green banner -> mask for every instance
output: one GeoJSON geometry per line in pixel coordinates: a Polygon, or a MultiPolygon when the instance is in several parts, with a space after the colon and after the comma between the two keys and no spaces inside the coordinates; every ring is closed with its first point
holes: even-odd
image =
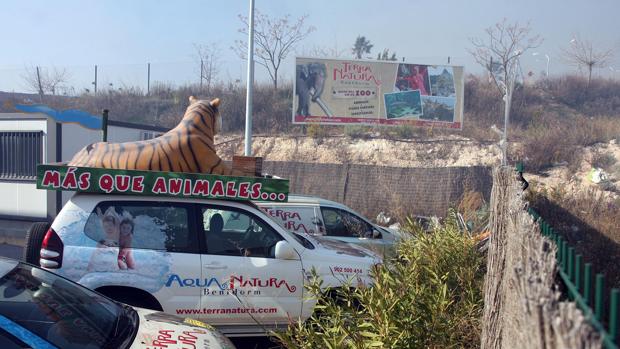
{"type": "Polygon", "coordinates": [[[37,166],[37,189],[60,190],[95,193],[177,197],[238,200],[274,201],[285,202],[288,197],[289,183],[288,179],[277,179],[257,177],[239,177],[190,173],[126,170],[80,167],[74,167],[58,164],[43,164],[37,166]]]}

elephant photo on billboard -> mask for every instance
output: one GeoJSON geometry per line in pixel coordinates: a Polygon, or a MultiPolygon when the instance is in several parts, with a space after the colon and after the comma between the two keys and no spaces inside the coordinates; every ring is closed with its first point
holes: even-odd
{"type": "Polygon", "coordinates": [[[317,103],[326,113],[329,117],[331,113],[320,99],[320,97],[323,91],[326,77],[326,69],[325,64],[313,62],[314,63],[302,64],[298,64],[296,67],[296,87],[295,92],[298,97],[298,104],[296,112],[296,115],[306,116],[310,116],[310,101],[317,103]]]}

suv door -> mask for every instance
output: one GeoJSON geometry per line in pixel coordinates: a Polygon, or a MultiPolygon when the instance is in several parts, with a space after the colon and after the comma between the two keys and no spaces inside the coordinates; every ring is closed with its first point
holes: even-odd
{"type": "Polygon", "coordinates": [[[325,231],[325,236],[346,242],[360,244],[368,247],[377,252],[384,253],[384,246],[385,242],[382,238],[382,234],[370,224],[358,216],[350,212],[334,207],[321,206],[321,213],[323,217],[323,227],[325,231]]]}
{"type": "Polygon", "coordinates": [[[166,312],[182,315],[190,315],[200,308],[200,288],[197,281],[202,278],[201,258],[193,205],[173,202],[125,201],[101,201],[89,217],[85,226],[85,234],[97,242],[94,248],[77,248],[73,256],[66,260],[88,258],[87,274],[78,281],[88,287],[113,286],[124,286],[141,289],[150,293],[156,298],[166,312]]]}
{"type": "Polygon", "coordinates": [[[202,292],[202,316],[206,321],[216,324],[253,324],[257,321],[263,324],[287,323],[289,319],[298,317],[301,312],[303,285],[302,265],[300,260],[283,260],[275,259],[275,246],[277,242],[284,239],[271,225],[257,215],[242,208],[213,205],[200,205],[198,212],[206,247],[202,259],[204,279],[207,283],[202,292]]]}

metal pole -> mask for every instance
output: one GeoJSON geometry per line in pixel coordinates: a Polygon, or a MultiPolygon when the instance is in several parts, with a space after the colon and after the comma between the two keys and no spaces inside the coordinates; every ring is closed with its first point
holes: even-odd
{"type": "Polygon", "coordinates": [[[602,273],[597,273],[595,277],[595,313],[595,317],[598,321],[602,321],[603,317],[603,293],[604,277],[602,273]]]}
{"type": "Polygon", "coordinates": [[[148,66],[147,71],[147,95],[151,94],[150,93],[150,79],[151,67],[149,62],[147,65],[148,66]]]}
{"type": "Polygon", "coordinates": [[[108,117],[108,113],[109,113],[108,109],[104,109],[102,115],[102,140],[103,142],[107,142],[107,135],[108,117]]]}
{"type": "Polygon", "coordinates": [[[37,78],[39,89],[40,102],[42,103],[42,99],[43,93],[42,85],[40,75],[40,71],[38,65],[36,68],[37,76],[37,78]]]}
{"type": "Polygon", "coordinates": [[[614,287],[611,291],[610,307],[609,326],[609,331],[612,341],[616,340],[618,332],[618,309],[620,294],[620,290],[614,287]]]}
{"type": "Polygon", "coordinates": [[[574,269],[574,257],[575,253],[573,247],[569,247],[568,250],[567,272],[570,281],[574,283],[574,275],[573,277],[574,269]]]}
{"type": "Polygon", "coordinates": [[[590,263],[585,263],[584,270],[584,289],[583,296],[588,306],[592,305],[591,299],[592,281],[592,264],[590,263]]]}
{"type": "Polygon", "coordinates": [[[546,77],[549,77],[549,68],[550,58],[548,54],[545,54],[547,60],[546,73],[546,77]]]}
{"type": "Polygon", "coordinates": [[[97,91],[97,65],[95,65],[95,69],[94,74],[95,72],[94,81],[94,92],[96,95],[97,91]]]}
{"type": "Polygon", "coordinates": [[[248,59],[247,82],[246,109],[245,138],[245,147],[244,156],[251,156],[252,150],[251,138],[252,136],[252,113],[253,91],[254,69],[253,49],[254,45],[254,0],[250,0],[249,30],[248,31],[248,59]]]}
{"type": "Polygon", "coordinates": [[[583,289],[581,273],[581,267],[583,260],[583,256],[579,253],[576,257],[575,261],[574,278],[574,283],[576,287],[576,289],[579,293],[583,289]]]}

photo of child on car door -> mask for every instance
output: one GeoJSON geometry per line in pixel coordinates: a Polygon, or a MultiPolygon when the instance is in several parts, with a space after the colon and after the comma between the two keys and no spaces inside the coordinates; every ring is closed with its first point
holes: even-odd
{"type": "MultiPolygon", "coordinates": [[[[104,213],[98,208],[96,214],[100,220],[103,231],[103,238],[97,242],[97,248],[109,252],[109,248],[118,248],[117,262],[118,268],[122,270],[131,269],[135,269],[135,263],[132,252],[132,243],[135,225],[132,215],[127,211],[123,210],[120,215],[113,206],[106,209],[104,213]]],[[[97,253],[94,254],[92,258],[96,258],[97,253]]]]}

